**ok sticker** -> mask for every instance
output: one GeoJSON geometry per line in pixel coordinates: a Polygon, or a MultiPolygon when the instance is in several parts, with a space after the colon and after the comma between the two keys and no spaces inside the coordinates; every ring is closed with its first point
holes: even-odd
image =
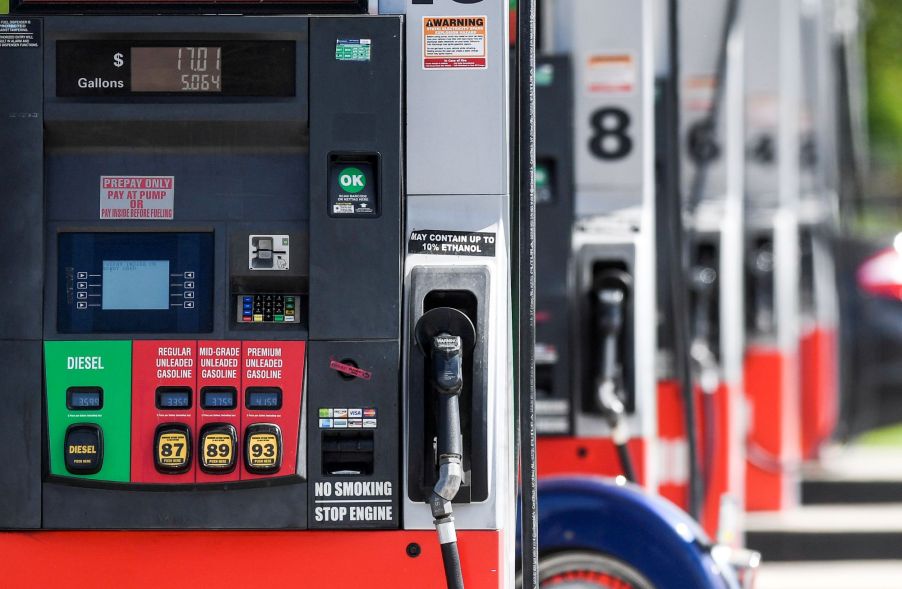
{"type": "Polygon", "coordinates": [[[344,161],[333,161],[330,165],[329,182],[328,214],[333,217],[346,218],[375,217],[379,215],[379,205],[378,184],[375,162],[366,161],[363,159],[352,162],[344,161]]]}
{"type": "Polygon", "coordinates": [[[339,173],[338,180],[340,187],[344,190],[351,193],[357,193],[363,190],[366,186],[366,177],[363,171],[355,167],[346,167],[339,173]]]}

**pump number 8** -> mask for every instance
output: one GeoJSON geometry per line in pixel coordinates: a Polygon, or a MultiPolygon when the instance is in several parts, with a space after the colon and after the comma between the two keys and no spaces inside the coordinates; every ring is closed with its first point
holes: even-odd
{"type": "Polygon", "coordinates": [[[593,133],[589,143],[590,150],[595,157],[610,161],[622,159],[628,156],[633,151],[633,140],[627,133],[631,125],[631,117],[625,110],[615,107],[607,107],[596,110],[590,117],[590,123],[593,133]]]}

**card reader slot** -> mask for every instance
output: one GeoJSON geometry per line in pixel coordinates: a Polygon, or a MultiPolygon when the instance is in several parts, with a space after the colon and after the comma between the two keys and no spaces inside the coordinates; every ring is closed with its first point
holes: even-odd
{"type": "Polygon", "coordinates": [[[354,432],[350,431],[322,432],[322,463],[324,476],[368,476],[373,474],[374,460],[374,439],[373,432],[369,431],[354,432]]]}

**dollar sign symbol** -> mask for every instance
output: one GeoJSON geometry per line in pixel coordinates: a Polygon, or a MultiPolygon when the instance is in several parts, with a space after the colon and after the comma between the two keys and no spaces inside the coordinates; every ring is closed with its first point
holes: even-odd
{"type": "Polygon", "coordinates": [[[121,53],[116,53],[113,57],[113,62],[116,67],[121,67],[124,65],[123,54],[121,53]]]}

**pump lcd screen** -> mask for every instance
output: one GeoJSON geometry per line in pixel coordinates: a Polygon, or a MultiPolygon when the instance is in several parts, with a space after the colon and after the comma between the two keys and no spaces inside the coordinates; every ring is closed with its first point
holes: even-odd
{"type": "Polygon", "coordinates": [[[277,40],[202,39],[186,37],[176,40],[131,39],[115,40],[62,40],[57,42],[56,95],[62,97],[127,97],[132,95],[175,96],[193,96],[210,99],[218,97],[291,97],[296,95],[296,70],[297,46],[295,41],[277,40]]]}
{"type": "Polygon", "coordinates": [[[115,231],[111,232],[60,232],[58,239],[58,265],[56,277],[57,325],[60,333],[182,333],[187,334],[208,333],[213,330],[213,288],[215,279],[212,232],[183,232],[153,231],[135,232],[115,231]]]}
{"type": "Polygon", "coordinates": [[[191,389],[187,387],[181,388],[166,388],[162,387],[157,389],[156,394],[156,404],[157,408],[170,410],[187,409],[191,408],[191,399],[192,393],[191,389]]]}
{"type": "Polygon", "coordinates": [[[168,309],[170,305],[170,281],[168,260],[104,260],[102,276],[102,310],[141,310],[168,309]]]}
{"type": "Polygon", "coordinates": [[[208,387],[201,390],[201,407],[204,409],[234,409],[237,405],[236,399],[237,395],[237,391],[233,388],[218,388],[208,387]]]}
{"type": "Polygon", "coordinates": [[[282,405],[282,393],[281,389],[274,387],[252,387],[247,389],[246,394],[245,405],[247,409],[256,410],[271,410],[280,409],[282,405]]]}
{"type": "Polygon", "coordinates": [[[131,52],[131,88],[133,92],[221,92],[222,60],[222,46],[187,46],[185,47],[132,47],[131,52]]]}
{"type": "Polygon", "coordinates": [[[66,403],[68,410],[100,410],[103,406],[103,392],[101,388],[97,387],[71,387],[67,390],[66,403]]]}

